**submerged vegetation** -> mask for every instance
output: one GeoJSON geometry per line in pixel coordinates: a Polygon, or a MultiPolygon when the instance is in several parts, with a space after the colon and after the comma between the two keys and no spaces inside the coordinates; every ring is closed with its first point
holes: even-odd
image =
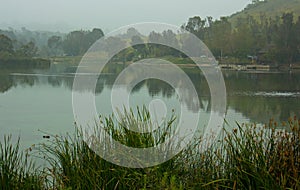
{"type": "MultiPolygon", "coordinates": [[[[0,165],[0,189],[7,189],[300,189],[300,183],[300,120],[295,117],[279,125],[279,124],[272,120],[265,126],[248,125],[244,124],[232,129],[224,129],[218,141],[204,152],[200,151],[201,139],[197,139],[185,149],[169,161],[153,167],[136,169],[123,167],[110,163],[100,157],[91,150],[84,141],[82,131],[77,128],[75,135],[52,135],[48,142],[31,147],[26,151],[32,156],[40,157],[46,160],[46,167],[38,169],[28,161],[28,154],[23,155],[19,148],[19,140],[14,146],[10,138],[5,137],[4,142],[1,146],[0,165]]],[[[170,117],[166,123],[168,127],[162,128],[157,133],[140,135],[126,130],[126,125],[133,124],[140,126],[146,123],[149,125],[149,112],[145,109],[141,109],[139,113],[135,114],[131,111],[126,112],[120,121],[113,116],[100,119],[106,131],[112,135],[114,139],[128,146],[135,147],[146,147],[151,146],[163,139],[172,136],[170,128],[174,125],[175,117],[170,117]]]]}

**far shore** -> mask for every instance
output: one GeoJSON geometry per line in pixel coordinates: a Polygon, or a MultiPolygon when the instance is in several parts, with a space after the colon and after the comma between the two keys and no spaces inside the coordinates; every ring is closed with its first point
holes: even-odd
{"type": "MultiPolygon", "coordinates": [[[[247,71],[268,71],[279,70],[283,71],[300,70],[300,63],[290,63],[292,64],[287,63],[283,64],[274,64],[254,63],[250,62],[252,61],[247,62],[227,63],[220,63],[217,61],[219,64],[219,67],[223,70],[247,71]]],[[[82,56],[62,56],[58,57],[54,57],[48,58],[53,64],[58,64],[67,62],[73,65],[77,65],[80,63],[82,56]]],[[[197,66],[188,58],[167,57],[163,57],[159,59],[165,59],[173,63],[182,68],[194,68],[197,66]]],[[[126,65],[133,64],[131,63],[138,61],[136,60],[134,61],[115,61],[109,63],[111,64],[122,65],[126,65]]],[[[211,65],[208,62],[207,64],[203,64],[202,66],[207,66],[211,65]]]]}

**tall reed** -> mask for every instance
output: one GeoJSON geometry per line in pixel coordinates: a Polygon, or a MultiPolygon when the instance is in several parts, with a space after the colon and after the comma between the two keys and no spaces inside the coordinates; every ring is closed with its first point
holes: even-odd
{"type": "MultiPolygon", "coordinates": [[[[1,189],[171,189],[272,189],[300,189],[300,120],[295,117],[279,124],[272,120],[267,124],[263,126],[252,124],[244,124],[228,129],[224,129],[218,140],[203,152],[201,148],[202,144],[202,139],[198,137],[186,148],[170,160],[156,166],[145,168],[130,168],[118,166],[103,159],[90,149],[84,140],[84,131],[77,126],[74,134],[58,135],[51,136],[48,142],[40,144],[36,149],[36,154],[41,155],[48,163],[47,167],[38,171],[19,150],[19,141],[13,147],[10,137],[5,137],[4,144],[1,144],[0,177],[1,189]]],[[[176,117],[170,116],[161,127],[157,128],[153,133],[138,133],[128,130],[128,126],[143,127],[151,124],[149,110],[142,108],[136,112],[129,110],[117,118],[113,115],[108,117],[102,118],[100,123],[95,128],[102,126],[116,140],[127,146],[142,148],[153,146],[163,141],[174,134],[173,127],[176,123],[176,117]]]]}
{"type": "Polygon", "coordinates": [[[30,159],[28,153],[24,154],[24,151],[20,150],[20,137],[15,144],[12,141],[12,136],[4,136],[3,141],[0,141],[0,189],[5,189],[9,190],[14,189],[44,189],[44,177],[35,165],[33,161],[30,159]]]}

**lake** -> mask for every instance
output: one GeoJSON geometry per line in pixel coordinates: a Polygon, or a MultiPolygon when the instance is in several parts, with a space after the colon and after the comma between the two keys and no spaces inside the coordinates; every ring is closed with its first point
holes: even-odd
{"type": "MultiPolygon", "coordinates": [[[[27,147],[32,144],[44,141],[42,137],[45,134],[61,134],[74,131],[74,119],[72,107],[72,87],[76,66],[65,63],[60,63],[56,64],[51,64],[50,68],[37,69],[15,68],[1,68],[0,73],[0,122],[1,140],[4,134],[11,134],[21,137],[21,143],[23,147],[27,147]]],[[[287,120],[289,116],[300,115],[300,73],[294,72],[286,72],[272,71],[268,72],[234,71],[225,71],[224,69],[223,74],[225,80],[227,93],[226,121],[232,126],[235,126],[235,122],[244,123],[257,123],[261,124],[266,123],[272,118],[277,121],[287,120]]],[[[159,80],[151,79],[140,82],[132,90],[129,104],[133,107],[140,106],[144,104],[148,105],[153,100],[159,99],[164,101],[168,114],[174,109],[178,110],[180,103],[184,104],[188,112],[194,113],[201,112],[199,127],[205,127],[210,111],[210,92],[205,79],[201,72],[194,69],[184,69],[196,88],[199,98],[200,105],[194,105],[192,100],[179,98],[172,87],[166,83],[159,80]]],[[[115,65],[106,69],[106,72],[99,79],[96,88],[96,106],[99,114],[104,115],[112,114],[112,110],[110,102],[112,86],[118,74],[122,69],[122,65],[115,65]]]]}

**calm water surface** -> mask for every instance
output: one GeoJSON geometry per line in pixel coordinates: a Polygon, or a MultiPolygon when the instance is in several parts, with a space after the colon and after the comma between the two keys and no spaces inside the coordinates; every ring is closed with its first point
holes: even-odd
{"type": "MultiPolygon", "coordinates": [[[[0,126],[1,140],[4,134],[12,134],[16,136],[21,136],[21,141],[23,148],[45,140],[41,137],[46,133],[55,134],[60,134],[74,131],[74,118],[72,108],[72,89],[75,67],[62,63],[50,65],[50,68],[40,69],[1,68],[0,73],[0,126]]],[[[289,116],[300,115],[300,73],[294,72],[263,72],[265,73],[234,71],[223,71],[225,81],[227,90],[227,111],[226,119],[230,125],[234,126],[236,121],[243,123],[255,122],[256,123],[266,123],[271,117],[278,121],[286,120],[289,116]]],[[[148,104],[155,99],[160,99],[164,101],[166,105],[168,113],[173,109],[177,110],[182,102],[188,111],[193,113],[197,112],[201,112],[199,127],[205,127],[210,111],[210,94],[204,77],[193,69],[186,69],[185,71],[193,82],[195,86],[199,96],[200,105],[196,105],[189,99],[183,100],[178,98],[174,90],[167,84],[161,81],[152,79],[140,82],[131,92],[130,105],[133,107],[143,104],[148,104]]],[[[110,95],[112,86],[120,69],[118,65],[107,70],[107,74],[101,76],[98,81],[96,89],[96,106],[99,114],[108,115],[112,113],[110,101],[110,95]]]]}

